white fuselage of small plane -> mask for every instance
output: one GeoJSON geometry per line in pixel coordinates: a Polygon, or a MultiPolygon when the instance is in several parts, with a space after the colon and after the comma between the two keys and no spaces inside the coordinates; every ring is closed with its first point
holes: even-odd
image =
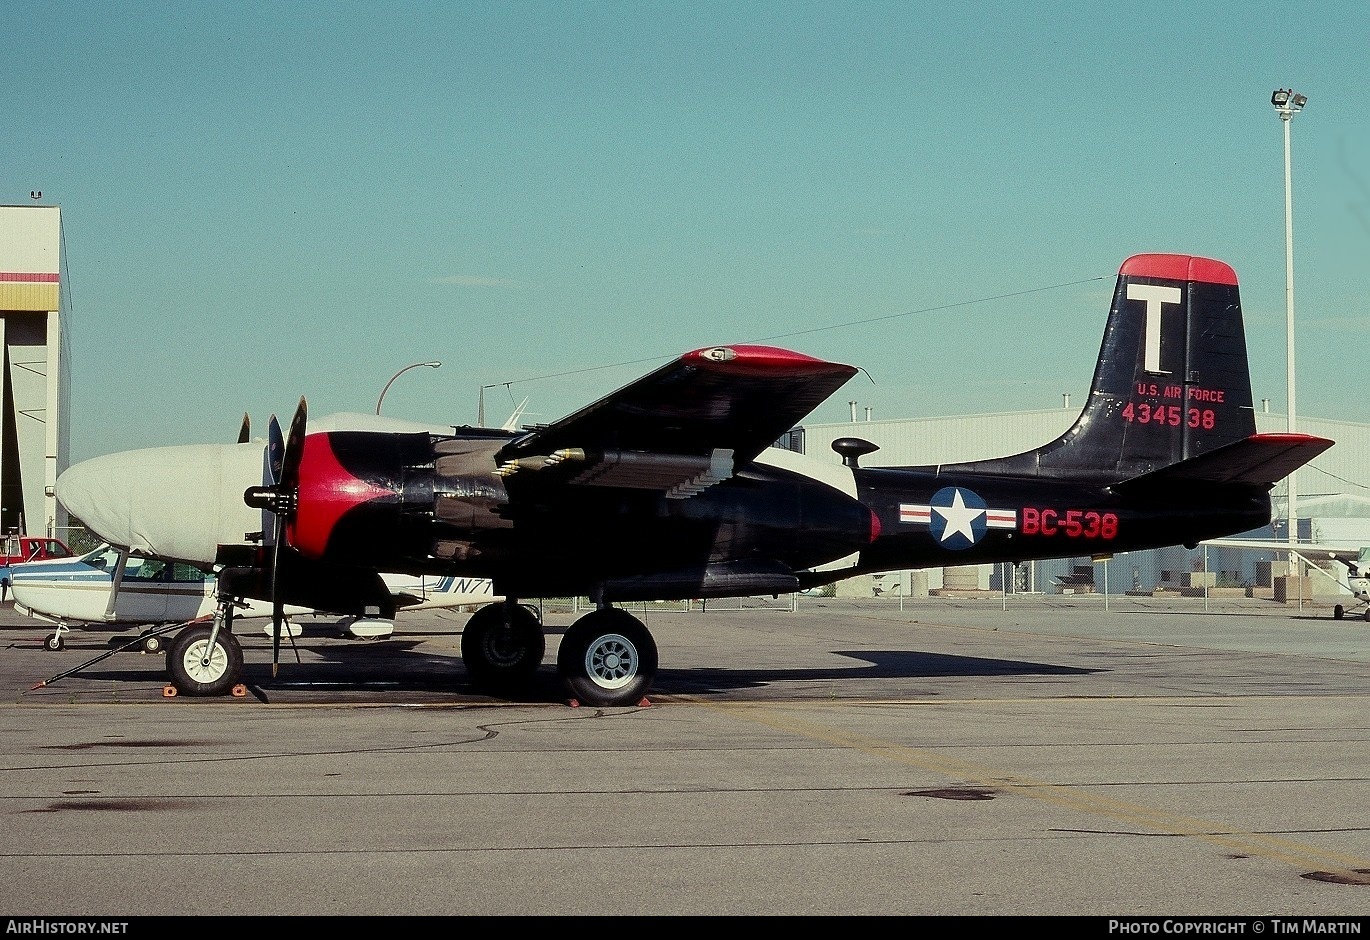
{"type": "MultiPolygon", "coordinates": [[[[105,544],[81,557],[14,564],[12,590],[16,611],[57,624],[141,625],[184,622],[213,615],[217,603],[215,574],[193,565],[135,556],[124,557],[119,549],[105,544]]],[[[412,610],[486,604],[496,599],[489,579],[385,574],[381,575],[402,610],[412,610]]],[[[273,610],[269,603],[247,600],[234,616],[270,618],[273,610]]],[[[392,630],[374,626],[353,631],[358,635],[375,636],[388,634],[392,630]]],[[[287,605],[284,612],[287,617],[311,615],[319,612],[287,605]]]]}
{"type": "Polygon", "coordinates": [[[1370,546],[1322,543],[1294,543],[1265,539],[1220,538],[1204,541],[1205,546],[1246,549],[1288,555],[1291,551],[1309,561],[1331,561],[1346,566],[1347,575],[1344,581],[1328,573],[1340,586],[1349,592],[1355,603],[1349,606],[1339,603],[1334,606],[1334,617],[1341,620],[1348,610],[1364,606],[1363,619],[1370,621],[1370,546]]]}

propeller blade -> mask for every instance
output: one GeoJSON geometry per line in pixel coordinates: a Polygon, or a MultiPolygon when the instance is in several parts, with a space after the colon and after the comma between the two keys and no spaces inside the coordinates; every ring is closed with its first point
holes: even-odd
{"type": "MultiPolygon", "coordinates": [[[[273,677],[278,669],[280,639],[284,624],[283,603],[280,588],[280,569],[283,549],[287,540],[289,520],[294,516],[299,487],[299,474],[307,421],[307,407],[305,398],[301,397],[282,448],[279,468],[272,462],[272,470],[276,477],[273,488],[277,494],[276,521],[272,558],[270,593],[272,602],[273,642],[273,677]]],[[[275,433],[279,434],[279,424],[275,433]]]]}
{"type": "Polygon", "coordinates": [[[297,489],[299,484],[299,469],[303,454],[303,443],[306,432],[307,414],[306,400],[302,396],[292,419],[285,445],[279,482],[283,489],[297,489]]]}
{"type": "MultiPolygon", "coordinates": [[[[263,452],[262,481],[260,493],[274,493],[279,482],[284,446],[284,441],[276,415],[272,414],[269,421],[269,431],[267,444],[263,452]]],[[[279,518],[274,509],[274,500],[260,502],[261,507],[263,544],[267,546],[275,545],[279,518]]]]}
{"type": "Polygon", "coordinates": [[[266,485],[274,485],[280,482],[282,472],[285,444],[280,425],[275,414],[272,414],[269,421],[266,476],[263,481],[266,485]]]}
{"type": "Polygon", "coordinates": [[[241,424],[237,442],[241,444],[250,441],[250,415],[245,411],[241,424]]]}
{"type": "Polygon", "coordinates": [[[284,622],[283,605],[278,588],[279,568],[281,556],[281,547],[285,540],[285,514],[277,514],[277,523],[271,559],[270,593],[272,601],[273,646],[272,672],[273,678],[277,675],[280,649],[280,639],[284,622]]]}
{"type": "Polygon", "coordinates": [[[289,536],[289,525],[296,512],[299,495],[299,475],[306,433],[307,409],[305,397],[301,397],[286,437],[282,443],[279,424],[273,414],[270,423],[270,435],[264,458],[263,485],[249,487],[244,493],[244,501],[250,506],[274,514],[272,526],[263,525],[263,541],[270,537],[271,555],[268,592],[273,608],[273,677],[276,673],[279,660],[280,637],[284,620],[280,570],[289,536]]]}

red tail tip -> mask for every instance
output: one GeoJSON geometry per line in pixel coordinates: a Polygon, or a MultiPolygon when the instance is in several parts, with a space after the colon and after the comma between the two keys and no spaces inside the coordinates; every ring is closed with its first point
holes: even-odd
{"type": "Polygon", "coordinates": [[[1185,281],[1195,281],[1220,284],[1237,285],[1237,278],[1234,270],[1222,261],[1196,256],[1173,254],[1139,254],[1128,258],[1119,269],[1119,276],[1149,277],[1185,281]]]}

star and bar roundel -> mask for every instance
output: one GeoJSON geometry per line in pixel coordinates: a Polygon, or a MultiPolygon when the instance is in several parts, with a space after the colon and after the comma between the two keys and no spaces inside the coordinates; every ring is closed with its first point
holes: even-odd
{"type": "Polygon", "coordinates": [[[991,509],[975,491],[953,486],[942,488],[934,494],[927,505],[900,503],[899,508],[900,523],[928,525],[942,547],[952,550],[964,550],[976,544],[988,529],[1017,529],[1017,514],[1014,509],[991,509]]]}

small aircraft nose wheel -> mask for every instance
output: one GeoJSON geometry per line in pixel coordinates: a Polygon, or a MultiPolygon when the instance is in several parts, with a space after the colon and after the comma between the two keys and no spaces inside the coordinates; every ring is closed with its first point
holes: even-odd
{"type": "Polygon", "coordinates": [[[1334,607],[1334,619],[1340,620],[1344,618],[1345,612],[1344,606],[1340,604],[1336,604],[1334,607]]]}
{"type": "Polygon", "coordinates": [[[54,651],[61,651],[66,647],[63,639],[59,634],[55,633],[45,638],[44,642],[44,646],[47,650],[54,651]]]}
{"type": "Polygon", "coordinates": [[[163,648],[163,641],[160,636],[152,635],[142,638],[142,648],[144,652],[151,654],[160,653],[163,648]]]}

